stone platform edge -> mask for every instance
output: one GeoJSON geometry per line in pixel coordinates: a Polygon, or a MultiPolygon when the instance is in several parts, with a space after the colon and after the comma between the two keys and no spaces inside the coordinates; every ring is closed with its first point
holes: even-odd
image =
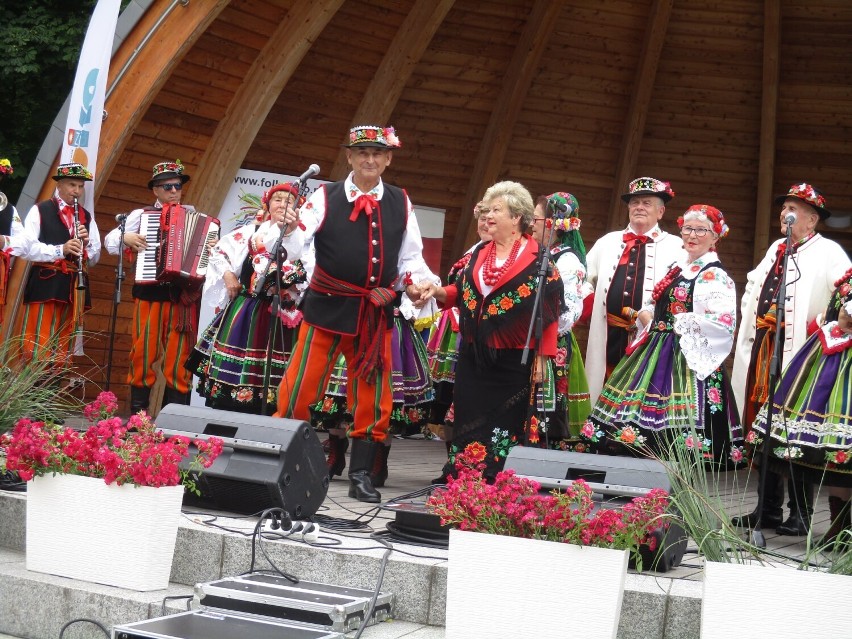
{"type": "MultiPolygon", "coordinates": [[[[251,562],[251,538],[198,523],[204,517],[187,511],[180,526],[168,590],[142,593],[28,571],[25,567],[26,505],[25,494],[0,491],[0,632],[35,639],[55,639],[62,625],[72,618],[89,617],[113,626],[158,616],[165,596],[192,595],[195,585],[248,572],[251,562]]],[[[617,639],[690,639],[699,637],[702,582],[667,578],[657,573],[627,574],[617,639]]],[[[269,558],[281,570],[305,580],[369,589],[374,589],[385,548],[369,538],[322,533],[341,542],[347,549],[311,546],[291,540],[263,542],[269,558]]],[[[447,574],[446,551],[405,545],[395,545],[401,552],[391,553],[381,590],[394,594],[393,618],[419,624],[443,626],[445,621],[447,574]]],[[[250,531],[254,521],[222,519],[216,523],[227,527],[250,531]]],[[[185,610],[185,602],[171,600],[167,605],[168,613],[185,610]]],[[[256,552],[255,569],[271,569],[261,552],[256,552]]],[[[70,633],[68,637],[98,636],[70,633]]],[[[565,596],[583,596],[580,592],[565,596]]]]}

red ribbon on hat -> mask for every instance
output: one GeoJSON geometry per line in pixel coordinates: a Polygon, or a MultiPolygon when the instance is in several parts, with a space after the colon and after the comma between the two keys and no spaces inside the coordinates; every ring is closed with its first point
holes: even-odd
{"type": "Polygon", "coordinates": [[[361,211],[364,211],[367,216],[371,216],[373,212],[373,208],[378,206],[378,202],[374,196],[367,194],[362,194],[355,200],[353,210],[348,219],[353,222],[356,221],[361,211]]]}

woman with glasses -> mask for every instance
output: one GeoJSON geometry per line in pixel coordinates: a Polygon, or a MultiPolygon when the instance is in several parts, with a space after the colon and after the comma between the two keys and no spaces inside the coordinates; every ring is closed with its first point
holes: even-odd
{"type": "Polygon", "coordinates": [[[649,446],[658,453],[670,442],[682,435],[687,446],[701,450],[704,456],[718,461],[726,459],[732,445],[740,449],[742,431],[727,373],[722,365],[733,345],[737,300],[733,281],[723,269],[716,250],[716,243],[729,232],[722,212],[710,205],[698,204],[690,207],[678,221],[687,256],[682,263],[674,264],[664,278],[657,283],[647,304],[635,314],[638,332],[626,355],[611,374],[589,419],[583,427],[582,435],[607,452],[621,454],[633,447],[649,446]]]}
{"type": "Polygon", "coordinates": [[[197,389],[210,407],[249,413],[271,415],[276,407],[278,390],[291,349],[295,329],[302,316],[296,308],[297,286],[307,281],[305,271],[298,259],[303,248],[303,234],[299,227],[298,208],[303,202],[296,184],[280,183],[262,194],[262,208],[254,224],[243,226],[222,237],[212,250],[205,283],[205,294],[218,313],[202,334],[186,365],[199,379],[197,389]],[[283,231],[282,247],[288,252],[279,275],[275,264],[269,265],[270,251],[283,231]],[[273,324],[269,386],[265,403],[262,398],[271,325],[273,324]],[[271,304],[280,276],[281,288],[279,317],[272,317],[271,304]]]}

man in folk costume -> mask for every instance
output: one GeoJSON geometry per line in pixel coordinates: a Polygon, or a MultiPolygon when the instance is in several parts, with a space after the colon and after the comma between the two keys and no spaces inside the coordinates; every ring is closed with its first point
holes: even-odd
{"type": "Polygon", "coordinates": [[[404,289],[419,308],[426,301],[417,283],[438,282],[423,260],[421,234],[407,192],[385,183],[380,179],[400,144],[393,128],[367,125],[351,128],[345,152],[352,171],[345,180],[320,187],[300,211],[305,230],[306,253],[312,248],[316,259],[312,269],[309,264],[309,286],[302,303],[303,321],[288,367],[280,386],[277,416],[309,420],[309,407],[320,400],[340,352],[346,358],[348,383],[347,396],[355,419],[347,434],[352,440],[349,497],[376,504],[380,499],[369,474],[388,432],[392,407],[392,385],[391,325],[395,289],[404,289]]]}
{"type": "MultiPolygon", "coordinates": [[[[179,282],[161,282],[154,280],[135,283],[132,290],[134,309],[128,380],[131,388],[130,407],[132,413],[148,409],[151,390],[156,381],[155,362],[162,358],[162,371],[165,381],[163,405],[170,403],[189,404],[192,375],[183,365],[195,344],[200,306],[200,286],[192,286],[179,282]]],[[[164,205],[180,205],[183,185],[191,179],[180,160],[160,162],[154,166],[148,185],[155,198],[154,204],[130,211],[125,221],[124,243],[122,248],[120,225],[105,236],[104,244],[109,253],[115,255],[123,248],[130,256],[144,252],[148,247],[145,236],[140,233],[143,213],[162,212],[164,205]]],[[[160,228],[165,224],[161,217],[160,228]]]]}
{"type": "MultiPolygon", "coordinates": [[[[6,304],[7,294],[7,285],[12,256],[26,256],[33,241],[25,231],[22,220],[17,211],[2,191],[0,191],[0,319],[2,319],[2,307],[6,304]]],[[[5,176],[13,174],[13,167],[8,159],[2,158],[0,162],[0,182],[5,176]]],[[[0,327],[0,343],[2,343],[2,327],[0,327]]]]}
{"type": "MultiPolygon", "coordinates": [[[[792,252],[786,271],[784,322],[779,336],[782,341],[782,369],[800,349],[815,326],[812,322],[824,311],[835,288],[836,281],[852,264],[843,247],[816,232],[817,223],[830,217],[823,194],[809,183],[793,184],[787,193],[776,198],[774,204],[780,206],[781,234],[786,237],[787,229],[786,218],[792,214],[796,218],[791,226],[792,252]]],[[[737,339],[732,379],[732,386],[745,428],[750,430],[759,409],[769,397],[769,367],[777,331],[775,300],[781,279],[786,239],[782,237],[770,246],[761,262],[749,273],[741,304],[741,324],[737,339]]],[[[779,473],[769,472],[766,479],[762,513],[755,512],[733,519],[734,525],[754,527],[759,519],[762,527],[775,528],[779,535],[807,535],[813,506],[813,485],[791,477],[788,484],[790,516],[783,522],[784,480],[779,473]]]]}
{"type": "Polygon", "coordinates": [[[27,213],[24,223],[25,231],[33,240],[26,257],[32,264],[24,288],[23,305],[18,314],[17,328],[24,341],[24,354],[26,358],[55,357],[57,365],[64,363],[72,351],[74,335],[82,329],[82,312],[91,306],[89,287],[77,289],[81,280],[87,285],[89,267],[97,263],[101,249],[100,235],[94,217],[77,201],[83,197],[85,182],[93,180],[91,172],[80,163],[59,164],[53,180],[57,182],[53,198],[35,204],[27,213]]]}
{"type": "Polygon", "coordinates": [[[629,183],[628,193],[621,196],[628,208],[629,222],[626,230],[608,233],[597,241],[587,255],[587,280],[594,288],[593,308],[591,316],[585,365],[592,406],[597,401],[605,380],[624,355],[629,342],[629,334],[635,324],[636,311],[650,298],[656,282],[664,276],[673,263],[683,260],[686,256],[681,239],[662,230],[658,224],[665,211],[665,205],[675,196],[670,184],[650,177],[640,177],[629,183]]]}

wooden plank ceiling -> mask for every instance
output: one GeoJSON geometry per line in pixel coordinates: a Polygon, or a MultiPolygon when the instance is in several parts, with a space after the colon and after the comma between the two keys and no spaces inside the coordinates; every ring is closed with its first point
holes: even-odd
{"type": "MultiPolygon", "coordinates": [[[[386,179],[406,188],[415,204],[446,209],[443,268],[452,263],[471,238],[470,208],[487,185],[498,179],[518,179],[537,195],[565,189],[578,196],[586,246],[627,219],[619,197],[631,178],[646,174],[670,181],[677,194],[663,221],[672,230],[677,215],[692,203],[707,202],[725,211],[733,232],[720,245],[721,257],[741,287],[757,253],[779,232],[770,198],[798,180],[812,181],[826,192],[830,209],[852,212],[852,4],[845,0],[715,0],[711,3],[682,0],[216,0],[201,17],[197,1],[172,13],[115,89],[106,107],[113,116],[104,125],[106,163],[96,208],[104,233],[114,226],[113,216],[150,201],[146,185],[153,163],[179,157],[193,176],[183,200],[215,214],[237,167],[297,174],[316,161],[326,178],[340,178],[346,170],[340,145],[353,121],[395,125],[402,140],[386,179]]],[[[115,260],[106,255],[92,274],[95,305],[86,326],[93,331],[107,330],[115,260]]],[[[124,61],[170,0],[157,0],[115,57],[124,61]]],[[[130,287],[125,285],[115,362],[125,362],[129,345],[130,287]]],[[[852,249],[852,230],[831,230],[829,234],[852,249]]],[[[104,354],[97,342],[88,353],[102,367],[104,354]]],[[[127,369],[115,365],[113,385],[119,388],[127,369]]]]}

